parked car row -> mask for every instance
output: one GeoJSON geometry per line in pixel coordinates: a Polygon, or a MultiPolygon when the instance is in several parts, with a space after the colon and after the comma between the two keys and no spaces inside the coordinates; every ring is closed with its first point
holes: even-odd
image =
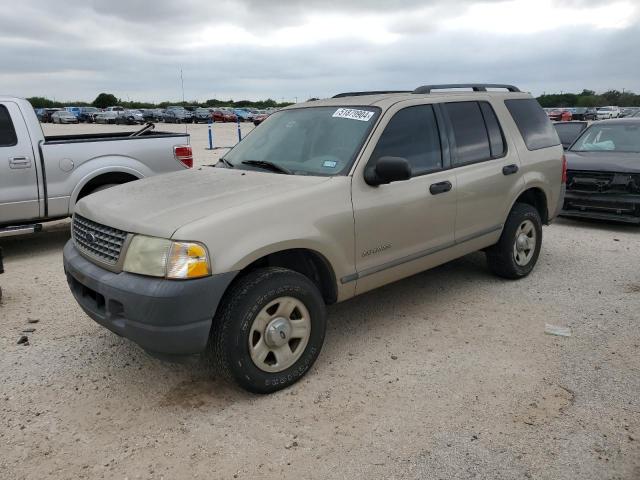
{"type": "Polygon", "coordinates": [[[555,121],[565,121],[578,120],[582,121],[595,120],[603,120],[617,118],[629,117],[640,111],[640,107],[631,107],[621,108],[617,106],[606,106],[602,107],[580,107],[558,108],[544,108],[550,120],[555,121]]]}
{"type": "Polygon", "coordinates": [[[133,124],[149,122],[184,123],[235,122],[242,122],[249,121],[257,125],[270,115],[275,109],[262,110],[225,107],[212,108],[196,107],[170,106],[165,109],[127,109],[121,106],[114,106],[101,110],[95,107],[81,107],[45,108],[35,109],[37,116],[41,123],[78,123],[82,122],[91,123],[116,124],[133,124]]]}

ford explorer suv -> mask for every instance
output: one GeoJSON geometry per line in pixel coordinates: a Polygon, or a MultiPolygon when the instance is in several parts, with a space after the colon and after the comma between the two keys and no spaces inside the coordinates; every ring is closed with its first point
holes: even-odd
{"type": "Polygon", "coordinates": [[[542,246],[542,226],[554,220],[562,204],[565,172],[563,150],[556,131],[535,99],[512,86],[475,84],[418,87],[414,92],[351,92],[326,100],[297,104],[272,114],[214,166],[151,178],[99,192],[78,202],[72,224],[72,238],[64,248],[64,268],[73,296],[88,315],[102,325],[160,357],[206,353],[220,371],[251,392],[271,393],[297,381],[312,367],[324,342],[328,306],[479,250],[484,250],[490,270],[507,279],[525,278],[534,268],[542,246]]]}
{"type": "MultiPolygon", "coordinates": [[[[116,185],[163,173],[173,172],[192,167],[193,162],[189,136],[184,133],[155,132],[150,126],[134,132],[120,132],[45,136],[33,108],[26,99],[0,96],[0,237],[35,232],[41,227],[40,222],[68,217],[72,214],[78,200],[94,192],[116,185]]],[[[77,123],[76,117],[66,111],[60,111],[77,123]]]]}

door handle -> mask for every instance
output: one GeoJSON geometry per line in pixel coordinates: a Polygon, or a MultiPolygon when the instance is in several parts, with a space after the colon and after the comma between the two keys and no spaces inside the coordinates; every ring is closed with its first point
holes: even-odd
{"type": "Polygon", "coordinates": [[[9,157],[9,163],[10,169],[22,169],[31,167],[31,159],[26,156],[18,156],[14,157],[9,157]]]}
{"type": "Polygon", "coordinates": [[[451,190],[452,186],[451,182],[447,181],[442,181],[444,182],[433,183],[435,184],[430,185],[429,190],[432,195],[434,195],[447,192],[451,190]]]}
{"type": "Polygon", "coordinates": [[[502,173],[505,175],[509,175],[514,174],[518,172],[519,168],[517,165],[513,164],[509,165],[507,165],[502,168],[502,173]]]}

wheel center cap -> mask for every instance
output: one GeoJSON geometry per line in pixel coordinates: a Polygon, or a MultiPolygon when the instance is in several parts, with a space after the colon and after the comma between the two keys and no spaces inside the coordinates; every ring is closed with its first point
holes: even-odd
{"type": "Polygon", "coordinates": [[[517,250],[521,252],[527,249],[529,245],[529,239],[526,234],[523,234],[519,235],[516,241],[516,246],[517,250]]]}
{"type": "Polygon", "coordinates": [[[271,347],[276,348],[282,346],[290,340],[291,332],[291,324],[285,317],[277,317],[269,322],[265,330],[265,342],[271,347]]]}

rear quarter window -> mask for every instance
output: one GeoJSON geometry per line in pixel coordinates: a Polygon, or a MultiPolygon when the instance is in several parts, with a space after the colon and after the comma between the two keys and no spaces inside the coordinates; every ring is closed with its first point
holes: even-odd
{"type": "Polygon", "coordinates": [[[524,140],[527,149],[531,151],[554,146],[560,145],[560,140],[556,131],[543,110],[535,99],[507,99],[505,104],[516,124],[524,140]]]}
{"type": "Polygon", "coordinates": [[[17,144],[17,137],[11,118],[7,109],[4,105],[0,105],[0,147],[4,147],[13,146],[17,144]]]}

